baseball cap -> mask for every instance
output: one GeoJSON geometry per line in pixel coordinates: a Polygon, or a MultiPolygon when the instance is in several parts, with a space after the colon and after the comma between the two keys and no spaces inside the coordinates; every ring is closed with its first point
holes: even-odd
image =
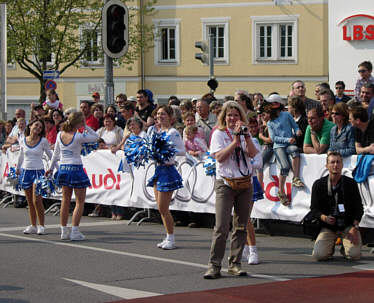
{"type": "Polygon", "coordinates": [[[94,92],[92,95],[92,97],[96,98],[100,98],[100,96],[99,92],[94,92]]]}
{"type": "Polygon", "coordinates": [[[266,97],[266,101],[269,103],[271,103],[273,104],[273,108],[275,108],[280,107],[276,103],[281,104],[285,106],[286,105],[286,101],[284,100],[283,99],[280,95],[276,94],[274,94],[270,95],[267,99],[266,97]]]}

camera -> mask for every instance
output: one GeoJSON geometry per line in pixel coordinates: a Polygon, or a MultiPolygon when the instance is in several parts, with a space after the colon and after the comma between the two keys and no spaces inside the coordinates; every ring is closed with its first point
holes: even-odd
{"type": "Polygon", "coordinates": [[[248,127],[244,125],[240,127],[240,133],[238,134],[243,135],[247,135],[248,133],[248,127]]]}
{"type": "Polygon", "coordinates": [[[336,221],[335,220],[335,225],[338,229],[339,230],[343,230],[345,227],[345,218],[344,213],[338,211],[340,210],[336,209],[335,209],[332,214],[336,221]]]}

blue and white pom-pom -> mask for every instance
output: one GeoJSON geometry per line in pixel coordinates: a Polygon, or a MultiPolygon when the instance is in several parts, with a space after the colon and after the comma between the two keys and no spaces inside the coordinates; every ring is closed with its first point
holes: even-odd
{"type": "Polygon", "coordinates": [[[160,133],[154,133],[151,138],[150,141],[150,157],[151,159],[156,161],[157,163],[164,164],[170,160],[176,153],[176,149],[175,149],[173,144],[170,140],[170,137],[165,133],[167,132],[164,132],[160,133]]]}
{"type": "Polygon", "coordinates": [[[88,155],[89,154],[93,151],[97,150],[99,145],[98,144],[97,142],[92,142],[88,143],[83,143],[82,146],[81,155],[84,156],[88,155]]]}
{"type": "Polygon", "coordinates": [[[205,169],[205,174],[208,176],[215,176],[216,174],[216,159],[211,156],[209,152],[206,153],[207,157],[204,161],[203,166],[205,169]]]}
{"type": "Polygon", "coordinates": [[[34,181],[34,182],[36,185],[36,195],[42,196],[43,198],[47,198],[51,196],[54,192],[55,194],[55,185],[53,181],[53,179],[54,178],[50,177],[41,176],[34,181]]]}
{"type": "Polygon", "coordinates": [[[7,181],[14,189],[18,191],[22,189],[21,188],[19,181],[19,178],[17,174],[16,173],[16,168],[14,167],[10,167],[9,172],[7,176],[7,181]]]}
{"type": "Polygon", "coordinates": [[[133,164],[137,169],[141,166],[145,166],[145,165],[149,160],[149,142],[145,139],[141,137],[133,135],[131,135],[126,141],[124,148],[124,151],[126,159],[128,164],[133,164]]]}

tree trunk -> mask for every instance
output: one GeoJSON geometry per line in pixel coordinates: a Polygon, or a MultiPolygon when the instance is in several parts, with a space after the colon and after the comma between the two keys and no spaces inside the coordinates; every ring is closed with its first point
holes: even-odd
{"type": "Polygon", "coordinates": [[[46,96],[45,87],[46,80],[41,77],[40,79],[39,77],[40,85],[40,94],[39,103],[41,104],[46,100],[46,96]]]}

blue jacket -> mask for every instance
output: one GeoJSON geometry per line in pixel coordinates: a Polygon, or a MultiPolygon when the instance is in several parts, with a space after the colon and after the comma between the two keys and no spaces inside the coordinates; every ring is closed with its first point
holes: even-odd
{"type": "Polygon", "coordinates": [[[290,138],[295,137],[296,139],[296,132],[300,129],[296,123],[290,113],[288,112],[281,111],[279,116],[275,119],[271,120],[267,123],[268,128],[270,137],[274,143],[273,148],[286,147],[291,144],[289,142],[290,138]]]}

